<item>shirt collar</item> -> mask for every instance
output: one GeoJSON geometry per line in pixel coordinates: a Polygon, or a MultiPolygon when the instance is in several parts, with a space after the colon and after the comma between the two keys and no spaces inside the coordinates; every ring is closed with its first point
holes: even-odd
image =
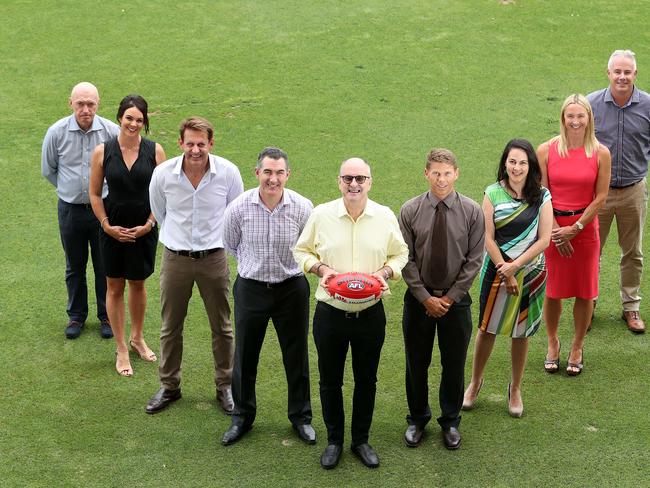
{"type": "MultiPolygon", "coordinates": [[[[184,154],[178,157],[173,169],[172,174],[178,175],[180,178],[184,154]]],[[[216,174],[216,166],[213,160],[212,155],[209,154],[209,171],[212,175],[216,174]]]]}
{"type": "Polygon", "coordinates": [[[94,115],[92,125],[88,131],[84,132],[78,124],[76,118],[73,113],[70,117],[68,128],[69,131],[78,131],[86,133],[101,130],[102,126],[98,120],[98,116],[94,115]]]}
{"type": "MultiPolygon", "coordinates": [[[[291,196],[285,187],[284,189],[282,197],[276,208],[291,204],[292,202],[291,196]]],[[[259,195],[259,185],[252,194],[251,197],[251,203],[262,206],[268,209],[261,199],[259,195]]]]}
{"type": "MultiPolygon", "coordinates": [[[[458,191],[454,190],[442,200],[447,208],[451,208],[456,200],[457,198],[457,192],[458,191]]],[[[440,200],[430,189],[427,193],[427,197],[433,207],[436,207],[440,201],[440,200]]]]}
{"type": "MultiPolygon", "coordinates": [[[[372,200],[368,199],[365,208],[360,217],[366,215],[370,217],[375,215],[375,204],[372,200]]],[[[337,211],[337,216],[340,218],[347,216],[349,217],[349,215],[343,201],[343,197],[338,200],[337,211]]]]}
{"type": "MultiPolygon", "coordinates": [[[[640,95],[638,89],[634,85],[632,94],[630,98],[624,106],[619,108],[624,108],[628,106],[633,103],[640,103],[640,95]]],[[[614,100],[611,91],[611,87],[608,87],[605,92],[604,101],[606,102],[610,102],[618,106],[614,100]]]]}

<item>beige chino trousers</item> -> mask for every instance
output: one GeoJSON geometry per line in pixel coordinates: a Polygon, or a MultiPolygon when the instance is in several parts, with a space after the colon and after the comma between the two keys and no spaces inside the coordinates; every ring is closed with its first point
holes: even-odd
{"type": "Polygon", "coordinates": [[[225,250],[221,249],[201,259],[193,259],[189,257],[177,255],[164,248],[160,276],[162,329],[161,327],[159,375],[162,387],[173,390],[180,387],[183,346],[183,328],[194,283],[197,285],[205,307],[212,333],[212,347],[215,371],[215,383],[218,390],[230,387],[232,374],[234,349],[233,336],[228,299],[230,276],[225,250]]]}
{"type": "Polygon", "coordinates": [[[621,249],[620,272],[620,294],[624,311],[639,311],[641,298],[640,289],[643,266],[642,237],[647,212],[648,194],[647,182],[645,178],[633,186],[620,189],[610,188],[606,202],[599,214],[601,255],[612,224],[615,217],[618,234],[618,244],[621,249]]]}

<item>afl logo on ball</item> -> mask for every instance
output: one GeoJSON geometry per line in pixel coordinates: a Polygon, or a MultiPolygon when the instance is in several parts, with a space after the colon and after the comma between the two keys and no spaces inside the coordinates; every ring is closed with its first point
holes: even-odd
{"type": "Polygon", "coordinates": [[[361,281],[353,280],[355,281],[351,281],[347,282],[347,288],[350,290],[364,290],[365,288],[365,284],[361,281]]]}

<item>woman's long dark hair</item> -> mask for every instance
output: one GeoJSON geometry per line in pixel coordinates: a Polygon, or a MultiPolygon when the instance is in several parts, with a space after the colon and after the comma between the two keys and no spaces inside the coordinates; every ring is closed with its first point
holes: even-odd
{"type": "Polygon", "coordinates": [[[122,117],[127,109],[133,107],[137,108],[143,115],[143,125],[145,130],[145,134],[149,132],[148,105],[145,99],[139,95],[135,94],[130,94],[123,98],[120,103],[118,108],[117,117],[118,123],[122,117]]]}
{"type": "Polygon", "coordinates": [[[538,204],[542,196],[541,185],[541,169],[534,149],[531,143],[524,139],[512,139],[505,146],[500,162],[497,173],[497,181],[503,181],[506,186],[511,190],[508,174],[506,168],[506,163],[509,154],[512,149],[518,149],[522,150],[526,153],[529,167],[527,177],[522,192],[524,200],[531,206],[538,204]]]}

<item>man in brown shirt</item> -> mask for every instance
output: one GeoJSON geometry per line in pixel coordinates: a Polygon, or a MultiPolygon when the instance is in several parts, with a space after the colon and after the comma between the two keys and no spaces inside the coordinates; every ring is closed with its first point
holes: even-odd
{"type": "Polygon", "coordinates": [[[430,190],[406,202],[401,209],[399,219],[400,228],[409,249],[409,260],[402,273],[408,288],[404,298],[403,327],[406,355],[406,389],[409,412],[405,441],[408,446],[415,447],[421,442],[425,426],[432,416],[428,401],[428,370],[431,360],[434,338],[437,329],[442,368],[439,399],[442,414],[437,420],[442,429],[444,445],[449,449],[458,449],[461,439],[458,429],[464,389],[464,369],[467,350],[472,331],[469,289],[480,268],[484,246],[484,218],[480,206],[453,189],[459,173],[454,153],[445,149],[433,149],[428,156],[424,174],[430,185],[430,190]]]}

